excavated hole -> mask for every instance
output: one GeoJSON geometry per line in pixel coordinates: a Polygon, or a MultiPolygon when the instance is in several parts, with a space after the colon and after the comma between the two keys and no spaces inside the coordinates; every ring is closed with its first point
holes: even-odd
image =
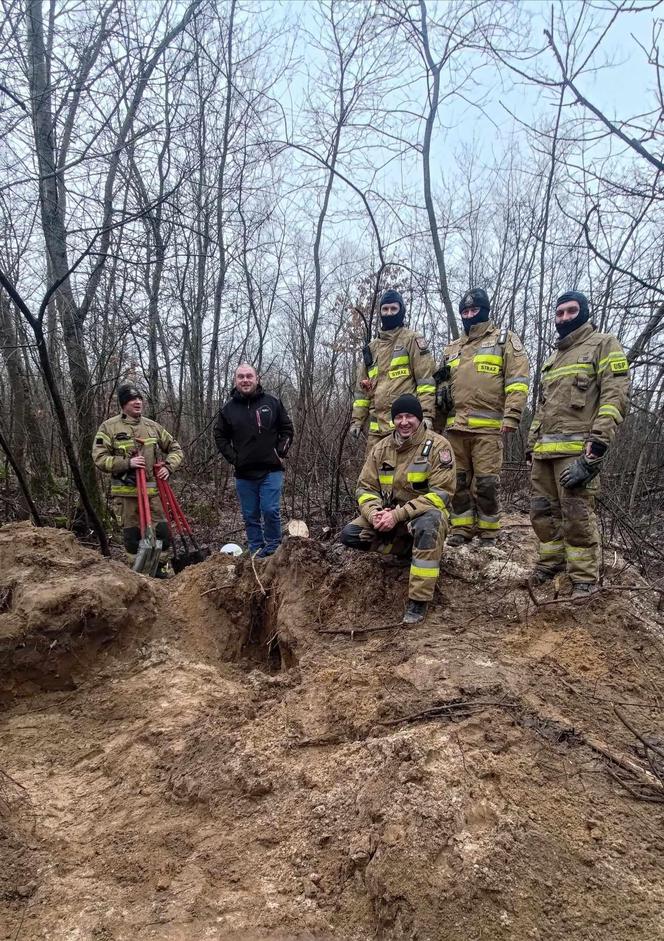
{"type": "Polygon", "coordinates": [[[279,638],[277,608],[270,592],[266,595],[258,595],[251,599],[249,611],[249,631],[240,656],[271,675],[293,666],[296,661],[292,653],[279,638]]]}

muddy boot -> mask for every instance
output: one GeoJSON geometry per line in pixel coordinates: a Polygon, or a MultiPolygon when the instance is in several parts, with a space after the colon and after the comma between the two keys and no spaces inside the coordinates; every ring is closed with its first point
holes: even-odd
{"type": "Polygon", "coordinates": [[[570,602],[577,604],[582,604],[586,602],[594,595],[600,591],[599,585],[594,582],[579,582],[574,584],[570,602]]]}
{"type": "Polygon", "coordinates": [[[422,622],[426,616],[428,603],[424,601],[418,601],[409,599],[407,604],[402,623],[407,624],[412,624],[422,622]]]}
{"type": "Polygon", "coordinates": [[[554,580],[564,569],[562,569],[552,571],[536,569],[527,576],[525,587],[529,586],[532,588],[540,587],[550,581],[554,580]]]}
{"type": "Polygon", "coordinates": [[[170,566],[168,562],[160,562],[157,568],[153,577],[159,579],[168,579],[173,577],[174,573],[170,566]]]}
{"type": "Polygon", "coordinates": [[[447,538],[446,545],[450,547],[458,547],[462,545],[469,544],[472,540],[467,538],[460,533],[456,533],[451,535],[447,538]]]}

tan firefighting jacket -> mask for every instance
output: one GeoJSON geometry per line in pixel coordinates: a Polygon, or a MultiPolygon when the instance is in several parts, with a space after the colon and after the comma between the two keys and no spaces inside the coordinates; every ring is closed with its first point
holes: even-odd
{"type": "Polygon", "coordinates": [[[125,497],[136,496],[137,492],[133,475],[128,478],[124,476],[130,471],[130,457],[140,453],[145,457],[146,467],[146,478],[149,492],[156,492],[156,483],[154,477],[154,464],[158,459],[158,448],[165,456],[165,462],[172,473],[180,466],[184,457],[182,448],[169,432],[156,422],[146,418],[132,419],[122,413],[103,422],[96,434],[92,452],[94,463],[103,472],[113,474],[111,494],[116,497],[125,497]]]}
{"type": "Polygon", "coordinates": [[[529,389],[529,362],[521,340],[511,331],[501,331],[492,321],[472,325],[469,333],[452,342],[445,350],[445,360],[451,371],[450,384],[455,410],[447,416],[446,430],[499,435],[503,425],[518,427],[529,389]]]}
{"type": "Polygon", "coordinates": [[[424,417],[433,419],[435,404],[434,362],[425,339],[409,328],[402,327],[389,331],[380,330],[378,337],[369,343],[368,348],[371,355],[371,366],[362,360],[358,366],[355,398],[353,403],[352,422],[362,424],[369,416],[369,433],[387,435],[393,428],[390,411],[393,401],[402,394],[409,393],[417,396],[423,409],[424,417]]]}
{"type": "Polygon", "coordinates": [[[592,324],[586,323],[558,342],[558,349],[542,366],[540,401],[529,432],[528,449],[537,458],[551,458],[581,454],[587,441],[596,441],[609,446],[613,440],[617,427],[627,414],[629,389],[629,366],[621,345],[613,335],[599,333],[592,324]]]}
{"type": "Polygon", "coordinates": [[[416,433],[399,446],[396,441],[394,432],[377,443],[367,458],[361,472],[356,493],[361,515],[369,523],[374,511],[383,508],[396,508],[395,513],[398,522],[406,522],[433,508],[440,510],[447,518],[456,484],[455,462],[451,447],[446,438],[426,429],[422,423],[416,433]]]}

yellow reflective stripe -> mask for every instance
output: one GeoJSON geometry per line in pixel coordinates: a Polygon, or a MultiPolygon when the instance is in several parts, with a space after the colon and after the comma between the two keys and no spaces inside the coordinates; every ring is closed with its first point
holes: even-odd
{"type": "Polygon", "coordinates": [[[376,501],[381,502],[381,498],[377,494],[373,493],[362,493],[358,499],[358,503],[360,506],[367,502],[372,501],[376,501]]]}
{"type": "Polygon", "coordinates": [[[527,393],[529,389],[528,384],[520,382],[509,383],[505,388],[505,393],[518,392],[522,392],[527,393]]]}
{"type": "Polygon", "coordinates": [[[136,446],[133,440],[128,441],[114,441],[114,447],[120,450],[127,450],[132,449],[136,446]]]}
{"type": "Polygon", "coordinates": [[[566,556],[568,560],[579,561],[590,561],[594,560],[594,549],[587,547],[577,547],[566,545],[565,550],[566,556]]]}
{"type": "Polygon", "coordinates": [[[443,499],[435,493],[430,491],[425,494],[426,499],[439,509],[445,512],[445,505],[443,499]]]}
{"type": "Polygon", "coordinates": [[[107,471],[111,471],[113,468],[114,458],[113,456],[109,456],[104,459],[104,465],[107,471]]]}
{"type": "Polygon", "coordinates": [[[452,526],[474,526],[475,522],[474,516],[455,516],[453,513],[451,517],[451,522],[452,526]]]}
{"type": "Polygon", "coordinates": [[[453,425],[455,421],[455,416],[451,416],[453,417],[449,417],[446,421],[446,427],[449,427],[453,425]]]}
{"type": "Polygon", "coordinates": [[[157,438],[146,438],[141,440],[144,445],[153,445],[158,443],[159,439],[157,438]]]}
{"type": "Polygon", "coordinates": [[[393,357],[390,362],[390,368],[394,368],[403,365],[409,365],[410,359],[409,355],[403,355],[401,356],[393,357]]]}
{"type": "Polygon", "coordinates": [[[374,431],[378,432],[379,430],[380,432],[380,425],[378,421],[375,421],[371,420],[369,426],[369,430],[373,432],[374,431]]]}
{"type": "Polygon", "coordinates": [[[416,392],[418,395],[422,394],[431,393],[435,393],[436,389],[435,385],[424,384],[416,386],[416,392]]]}
{"type": "Polygon", "coordinates": [[[381,485],[393,485],[394,481],[394,474],[379,474],[379,481],[381,485]]]}
{"type": "Polygon", "coordinates": [[[567,453],[581,453],[584,448],[584,441],[560,441],[558,442],[540,442],[536,443],[533,449],[533,453],[554,453],[558,452],[567,453]]]}
{"type": "Polygon", "coordinates": [[[368,377],[372,379],[377,377],[378,373],[378,368],[377,366],[373,366],[368,369],[368,377]]]}
{"type": "Polygon", "coordinates": [[[417,565],[413,563],[410,568],[410,575],[418,577],[429,578],[437,578],[439,574],[440,569],[438,565],[434,568],[426,568],[421,565],[417,565]]]}
{"type": "Polygon", "coordinates": [[[550,541],[552,542],[540,543],[539,548],[539,554],[540,558],[546,558],[556,556],[561,556],[564,552],[564,543],[561,541],[550,541]]]}
{"type": "Polygon", "coordinates": [[[574,363],[548,371],[543,373],[542,379],[546,382],[565,376],[574,375],[580,372],[594,372],[594,368],[592,363],[574,363]]]}
{"type": "Polygon", "coordinates": [[[478,518],[477,525],[479,529],[492,530],[497,530],[501,528],[501,525],[500,521],[495,521],[485,520],[481,518],[478,518]]]}
{"type": "Polygon", "coordinates": [[[474,427],[501,428],[502,424],[501,420],[482,418],[478,418],[468,417],[468,423],[469,427],[474,427]]]}
{"type": "Polygon", "coordinates": [[[451,368],[457,368],[460,362],[460,357],[457,357],[449,361],[448,366],[451,368]]]}
{"type": "MultiPolygon", "coordinates": [[[[125,485],[112,485],[111,490],[112,495],[119,496],[137,496],[137,491],[136,487],[125,485]]],[[[148,492],[152,491],[156,493],[157,489],[155,484],[151,482],[147,482],[147,488],[148,492]]]]}
{"type": "Polygon", "coordinates": [[[626,371],[630,368],[624,353],[615,351],[600,360],[598,364],[598,373],[604,371],[609,364],[611,367],[612,371],[626,371]]]}
{"type": "Polygon", "coordinates": [[[98,431],[95,437],[100,438],[104,441],[103,442],[110,445],[112,443],[112,439],[106,434],[104,432],[98,431]]]}
{"type": "Polygon", "coordinates": [[[503,359],[502,355],[490,354],[478,354],[473,357],[473,363],[483,363],[496,365],[501,366],[503,363],[503,359]]]}
{"type": "Polygon", "coordinates": [[[371,401],[367,399],[357,399],[353,401],[353,407],[369,407],[371,401]]]}
{"type": "Polygon", "coordinates": [[[412,483],[415,482],[422,482],[427,480],[429,475],[428,471],[416,471],[412,472],[407,472],[407,481],[412,483]]]}
{"type": "Polygon", "coordinates": [[[598,412],[598,416],[603,416],[605,415],[614,418],[616,422],[620,423],[623,421],[623,417],[620,411],[614,406],[610,404],[605,404],[600,406],[598,412]]]}

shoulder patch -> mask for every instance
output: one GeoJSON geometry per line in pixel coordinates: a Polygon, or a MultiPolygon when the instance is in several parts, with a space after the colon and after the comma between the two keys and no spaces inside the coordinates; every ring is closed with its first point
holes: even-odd
{"type": "Polygon", "coordinates": [[[509,337],[512,347],[515,352],[519,352],[523,351],[524,347],[522,342],[519,337],[515,334],[510,332],[509,337]]]}
{"type": "Polygon", "coordinates": [[[429,351],[429,346],[427,341],[424,337],[420,335],[416,335],[415,339],[419,350],[421,354],[428,353],[429,351]]]}
{"type": "Polygon", "coordinates": [[[453,458],[451,450],[449,447],[444,447],[439,453],[439,462],[441,466],[448,468],[452,467],[453,463],[453,458]]]}

